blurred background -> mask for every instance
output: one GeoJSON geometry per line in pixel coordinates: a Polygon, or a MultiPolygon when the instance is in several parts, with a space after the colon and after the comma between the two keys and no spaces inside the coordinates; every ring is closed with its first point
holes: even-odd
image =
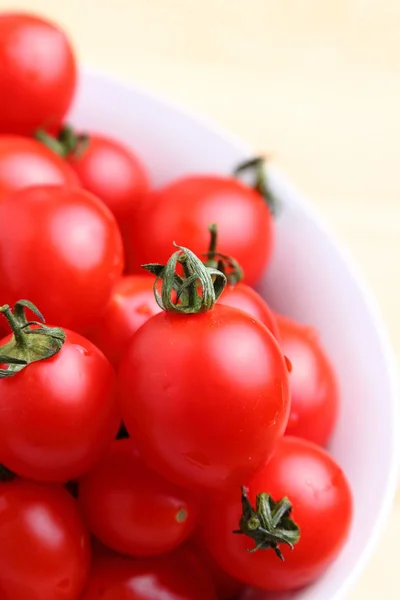
{"type": "MultiPolygon", "coordinates": [[[[400,0],[193,0],[0,0],[0,9],[29,10],[53,18],[68,31],[84,64],[140,85],[212,118],[225,128],[245,139],[258,152],[267,152],[311,201],[340,240],[350,251],[381,306],[397,356],[400,363],[400,235],[400,0]]],[[[393,584],[397,567],[397,538],[400,531],[400,500],[398,496],[392,519],[366,572],[347,600],[375,599],[398,600],[398,589],[393,584]]]]}

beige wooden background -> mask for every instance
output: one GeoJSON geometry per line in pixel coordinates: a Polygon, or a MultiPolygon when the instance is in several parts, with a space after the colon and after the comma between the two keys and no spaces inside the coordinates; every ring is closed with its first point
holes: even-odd
{"type": "MultiPolygon", "coordinates": [[[[308,196],[355,257],[367,281],[375,292],[387,322],[397,356],[400,361],[400,0],[25,0],[0,0],[0,8],[29,9],[53,17],[70,32],[83,62],[148,87],[207,115],[253,144],[257,150],[272,151],[277,163],[308,196]]],[[[399,593],[396,583],[399,568],[397,539],[400,533],[400,500],[398,496],[392,520],[366,572],[349,596],[349,600],[398,600],[399,593]]]]}

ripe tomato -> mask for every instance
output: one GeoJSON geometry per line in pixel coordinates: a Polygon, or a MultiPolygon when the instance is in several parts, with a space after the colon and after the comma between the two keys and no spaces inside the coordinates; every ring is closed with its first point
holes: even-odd
{"type": "Polygon", "coordinates": [[[120,223],[135,212],[138,202],[147,191],[149,187],[148,176],[144,166],[138,157],[130,150],[117,141],[103,135],[95,134],[89,134],[87,147],[83,151],[76,154],[72,153],[68,155],[68,162],[77,174],[83,187],[97,196],[106,204],[120,223]]]}
{"type": "Polygon", "coordinates": [[[0,99],[0,132],[32,135],[38,126],[56,126],[61,122],[71,103],[76,85],[77,73],[74,55],[69,41],[61,30],[52,23],[32,15],[21,13],[3,13],[0,17],[0,88],[2,92],[0,99]]]}
{"type": "Polygon", "coordinates": [[[58,487],[15,480],[7,483],[0,483],[0,595],[3,600],[77,600],[83,588],[89,573],[90,553],[90,539],[75,502],[66,491],[58,487]]]}
{"type": "Polygon", "coordinates": [[[145,203],[132,223],[132,246],[128,262],[132,272],[138,272],[142,264],[153,262],[165,263],[170,254],[171,240],[178,240],[184,246],[190,247],[193,252],[200,256],[208,246],[208,225],[215,222],[218,226],[220,252],[235,257],[244,270],[246,283],[253,284],[259,280],[270,259],[273,242],[273,222],[270,210],[262,196],[257,192],[243,183],[233,178],[220,176],[199,176],[186,177],[171,183],[153,195],[151,203],[145,203]]]}
{"type": "Polygon", "coordinates": [[[123,276],[116,282],[112,291],[111,299],[103,316],[88,333],[88,337],[103,351],[115,367],[118,366],[128,343],[134,332],[146,321],[161,310],[155,299],[153,288],[155,279],[148,274],[123,276]]]}
{"type": "MultiPolygon", "coordinates": [[[[52,357],[32,363],[14,375],[0,380],[0,463],[19,475],[30,479],[64,482],[82,475],[96,463],[114,438],[119,426],[119,418],[115,404],[115,374],[109,362],[93,344],[74,332],[66,331],[66,339],[60,351],[52,357]]],[[[10,340],[11,336],[2,342],[10,340]]]]}
{"type": "Polygon", "coordinates": [[[197,557],[210,575],[211,575],[217,594],[218,600],[229,600],[238,599],[241,593],[244,588],[244,584],[233,577],[218,565],[214,558],[212,557],[202,543],[200,536],[195,536],[195,541],[191,541],[191,546],[197,557]]]}
{"type": "Polygon", "coordinates": [[[288,373],[283,355],[276,341],[266,327],[243,312],[228,306],[216,305],[211,311],[198,314],[176,314],[164,312],[153,316],[133,336],[120,366],[119,377],[119,398],[123,421],[146,462],[166,478],[186,486],[217,488],[240,485],[265,462],[286,426],[289,408],[288,373]]]}
{"type": "Polygon", "coordinates": [[[329,358],[321,344],[317,331],[309,326],[305,326],[286,317],[275,315],[279,329],[281,344],[285,354],[291,362],[292,370],[290,374],[291,401],[291,409],[286,433],[307,439],[324,446],[328,443],[336,422],[339,403],[339,394],[337,382],[334,370],[329,358]]]}
{"type": "Polygon", "coordinates": [[[210,575],[202,566],[192,554],[185,550],[179,550],[162,557],[138,561],[119,557],[96,557],[93,562],[92,569],[88,584],[81,600],[217,600],[210,575]]]}
{"type": "Polygon", "coordinates": [[[285,562],[279,561],[272,550],[259,550],[253,553],[247,552],[255,543],[244,535],[233,535],[232,531],[236,529],[242,510],[238,490],[225,497],[215,497],[207,508],[207,514],[203,523],[204,539],[209,551],[221,567],[247,584],[267,590],[290,590],[303,587],[318,578],[337,556],[345,542],[350,528],[352,513],[352,499],[348,483],[343,472],[327,452],[313,443],[295,437],[284,437],[278,442],[271,460],[248,483],[250,501],[254,504],[256,493],[269,492],[275,501],[287,495],[293,506],[292,518],[300,528],[300,540],[292,551],[286,546],[280,546],[285,562]]]}
{"type": "Polygon", "coordinates": [[[41,308],[49,321],[79,331],[86,331],[103,313],[111,294],[112,287],[121,274],[123,266],[123,251],[121,237],[115,219],[106,207],[94,196],[78,188],[44,186],[24,189],[0,203],[0,304],[13,304],[21,298],[28,298],[41,308]]]}
{"type": "Polygon", "coordinates": [[[37,185],[62,185],[79,186],[78,178],[70,166],[44,146],[35,140],[16,136],[0,135],[0,202],[19,189],[37,185]]]}
{"type": "Polygon", "coordinates": [[[194,493],[179,487],[165,480],[161,476],[147,468],[141,460],[131,439],[122,439],[113,443],[107,455],[88,473],[80,480],[79,491],[79,500],[89,528],[105,545],[121,553],[141,557],[165,553],[175,548],[185,540],[195,527],[198,515],[198,500],[194,493]]]}
{"type": "Polygon", "coordinates": [[[276,322],[276,318],[264,299],[253,289],[253,288],[242,282],[232,285],[228,283],[219,299],[219,303],[234,307],[244,311],[256,319],[262,322],[271,332],[275,338],[279,340],[279,333],[278,326],[276,322]]]}

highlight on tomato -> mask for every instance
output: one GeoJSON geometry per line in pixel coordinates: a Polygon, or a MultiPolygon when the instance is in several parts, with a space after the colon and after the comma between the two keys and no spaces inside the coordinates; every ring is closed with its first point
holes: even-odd
{"type": "Polygon", "coordinates": [[[53,185],[80,186],[79,179],[71,167],[47,148],[35,140],[14,135],[0,135],[0,203],[5,199],[21,189],[37,185],[53,185]]]}
{"type": "Polygon", "coordinates": [[[81,600],[150,600],[213,600],[217,600],[216,594],[210,574],[190,551],[186,549],[179,550],[160,557],[138,561],[118,556],[106,556],[94,557],[88,582],[81,600]]]}
{"type": "Polygon", "coordinates": [[[239,166],[236,174],[249,169],[255,173],[255,185],[251,187],[237,178],[219,175],[195,175],[183,177],[166,185],[154,194],[151,202],[143,202],[141,209],[131,223],[131,235],[132,243],[128,260],[130,272],[140,272],[141,265],[152,262],[165,264],[169,257],[171,240],[180,240],[181,244],[200,256],[208,245],[208,235],[207,228],[210,223],[218,223],[219,249],[221,253],[234,257],[242,267],[245,274],[245,282],[251,285],[257,283],[266,269],[271,258],[274,236],[273,216],[268,201],[272,200],[265,182],[265,172],[261,159],[256,159],[239,166]]]}
{"type": "Polygon", "coordinates": [[[54,600],[78,600],[89,575],[90,561],[90,537],[74,499],[61,486],[43,485],[16,479],[6,483],[0,483],[0,589],[2,598],[17,600],[49,599],[54,600]]]}
{"type": "Polygon", "coordinates": [[[196,527],[199,511],[199,498],[195,493],[165,480],[157,473],[147,468],[139,456],[132,439],[121,439],[113,443],[104,457],[96,466],[79,481],[79,502],[89,528],[105,545],[123,554],[139,557],[154,556],[169,552],[185,541],[196,527]]]}
{"type": "Polygon", "coordinates": [[[242,507],[236,491],[228,495],[211,498],[200,527],[208,551],[223,569],[246,584],[270,591],[296,590],[310,584],[318,578],[337,557],[348,537],[352,516],[352,497],[348,482],[342,470],[328,453],[319,446],[303,439],[286,436],[278,441],[273,455],[263,469],[247,482],[242,494],[242,507]],[[285,559],[280,562],[271,550],[261,550],[271,539],[267,524],[277,527],[272,532],[278,535],[278,555],[285,559]],[[291,536],[297,532],[300,536],[292,552],[291,536]],[[279,539],[284,534],[286,540],[279,539]]]}
{"type": "Polygon", "coordinates": [[[123,356],[127,346],[132,336],[138,328],[152,316],[161,311],[154,296],[154,278],[145,273],[136,275],[126,275],[117,280],[111,292],[111,297],[104,314],[87,333],[87,337],[99,348],[103,351],[115,368],[117,368],[123,356]]]}
{"type": "Polygon", "coordinates": [[[123,250],[121,237],[116,221],[106,206],[93,195],[83,189],[64,186],[37,186],[24,189],[0,202],[0,304],[14,304],[21,298],[27,298],[40,307],[48,321],[82,333],[89,329],[104,313],[112,292],[113,285],[121,276],[123,268],[123,250]]]}
{"type": "Polygon", "coordinates": [[[47,326],[41,313],[33,304],[27,301],[18,301],[12,311],[8,304],[0,308],[12,330],[12,335],[2,340],[0,347],[0,411],[0,463],[21,477],[48,482],[65,482],[80,476],[96,464],[116,435],[120,421],[115,402],[115,373],[106,357],[90,342],[75,332],[47,326]],[[33,323],[28,322],[26,314],[27,309],[36,319],[33,323]]]}
{"type": "Polygon", "coordinates": [[[155,292],[164,310],[146,321],[133,336],[120,365],[118,380],[118,399],[123,421],[148,466],[179,485],[197,488],[223,489],[242,485],[267,460],[286,427],[290,404],[287,366],[282,352],[275,338],[265,326],[241,310],[215,303],[227,281],[222,273],[205,265],[188,248],[179,247],[165,266],[156,264],[146,266],[161,280],[162,292],[155,292]],[[177,274],[178,262],[184,272],[183,278],[177,274]]]}
{"type": "Polygon", "coordinates": [[[125,220],[131,218],[135,215],[138,205],[149,189],[149,177],[146,169],[140,158],[132,150],[119,141],[107,135],[96,133],[78,133],[69,125],[64,125],[56,137],[41,129],[36,132],[36,138],[59,156],[64,158],[75,172],[80,180],[82,187],[94,194],[104,202],[114,215],[120,226],[124,228],[125,220]]]}
{"type": "Polygon", "coordinates": [[[38,127],[50,127],[55,129],[59,126],[70,106],[75,92],[77,79],[77,68],[74,53],[70,42],[66,35],[57,25],[46,19],[34,15],[21,12],[1,12],[0,17],[0,90],[2,90],[0,102],[0,133],[11,133],[29,136],[33,134],[38,127]]]}
{"type": "Polygon", "coordinates": [[[291,406],[286,434],[304,438],[324,446],[328,444],[337,420],[339,405],[339,388],[333,365],[326,351],[323,346],[316,329],[302,324],[281,315],[275,315],[280,334],[280,341],[283,351],[290,361],[292,368],[290,374],[291,406]]]}

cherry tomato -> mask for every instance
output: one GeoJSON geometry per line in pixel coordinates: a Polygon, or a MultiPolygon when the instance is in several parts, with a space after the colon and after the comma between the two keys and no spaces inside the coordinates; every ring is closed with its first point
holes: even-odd
{"type": "Polygon", "coordinates": [[[90,539],[75,502],[66,491],[58,487],[15,480],[7,483],[0,483],[0,595],[3,600],[77,600],[83,588],[89,573],[90,553],[90,539]]]}
{"type": "Polygon", "coordinates": [[[37,185],[62,185],[79,186],[79,180],[70,166],[62,159],[38,142],[34,140],[17,136],[0,135],[0,202],[9,195],[20,189],[37,185]]]}
{"type": "Polygon", "coordinates": [[[253,553],[246,552],[255,545],[250,538],[244,535],[235,535],[231,532],[237,528],[242,506],[238,490],[225,497],[216,498],[210,502],[203,525],[204,537],[209,551],[221,567],[247,584],[267,590],[293,590],[309,584],[319,577],[338,555],[347,538],[352,518],[352,499],[348,483],[344,474],[331,456],[319,446],[300,438],[284,437],[277,443],[275,452],[269,462],[248,483],[250,501],[254,504],[256,493],[269,492],[275,501],[287,495],[293,506],[292,518],[300,528],[300,540],[291,552],[288,546],[281,546],[285,561],[280,561],[272,550],[259,550],[253,553]]]}
{"type": "Polygon", "coordinates": [[[57,126],[61,121],[69,108],[75,91],[77,75],[75,59],[70,43],[63,32],[51,22],[32,15],[21,13],[3,13],[0,17],[0,88],[2,92],[0,99],[0,132],[32,135],[37,127],[46,125],[57,126]]]}
{"type": "Polygon", "coordinates": [[[149,275],[138,275],[124,276],[115,283],[109,304],[104,315],[88,333],[88,337],[103,351],[115,367],[118,366],[128,343],[134,332],[146,321],[161,310],[155,299],[153,290],[154,278],[149,275]]]}
{"type": "Polygon", "coordinates": [[[13,304],[21,298],[27,298],[36,304],[46,316],[48,321],[78,331],[85,331],[103,315],[114,284],[121,274],[123,267],[123,251],[121,238],[115,219],[106,207],[96,197],[78,188],[44,187],[27,188],[0,203],[0,304],[13,304]]]}
{"type": "Polygon", "coordinates": [[[68,156],[68,162],[77,174],[83,187],[97,196],[106,204],[119,222],[123,223],[124,219],[135,213],[139,201],[148,190],[149,186],[148,176],[144,166],[140,160],[134,153],[119,142],[103,135],[95,134],[90,134],[86,148],[82,152],[72,153],[68,156]]]}
{"type": "Polygon", "coordinates": [[[337,381],[333,367],[319,339],[317,331],[311,327],[305,326],[286,317],[275,315],[279,329],[282,347],[292,366],[292,370],[290,374],[291,401],[291,409],[286,433],[307,439],[324,446],[328,443],[336,422],[339,404],[339,394],[337,381]]]}
{"type": "Polygon", "coordinates": [[[81,479],[79,489],[79,500],[89,528],[104,544],[121,553],[141,557],[165,553],[175,548],[185,540],[195,527],[198,515],[198,499],[193,493],[167,481],[146,467],[140,458],[134,445],[130,439],[123,439],[113,443],[107,455],[87,474],[81,479]]]}
{"type": "MultiPolygon", "coordinates": [[[[21,371],[8,378],[0,379],[0,462],[18,475],[35,480],[64,482],[82,475],[96,463],[112,441],[118,429],[119,419],[115,404],[115,374],[109,362],[93,344],[74,332],[66,331],[66,340],[58,354],[50,358],[31,363],[21,371]]],[[[11,336],[2,342],[9,341],[11,336]]]]}
{"type": "Polygon", "coordinates": [[[235,257],[244,270],[246,283],[253,284],[259,280],[270,260],[273,242],[273,222],[270,210],[262,196],[258,192],[232,177],[214,176],[189,176],[176,181],[159,190],[150,203],[145,203],[132,223],[132,247],[128,262],[132,272],[139,272],[140,265],[153,262],[165,263],[170,254],[171,240],[178,240],[184,246],[190,247],[193,252],[200,256],[208,246],[208,225],[215,222],[218,226],[219,252],[235,257]]]}
{"type": "Polygon", "coordinates": [[[151,317],[133,336],[120,366],[119,377],[119,397],[123,420],[146,463],[166,478],[186,486],[218,488],[243,484],[253,472],[263,465],[286,426],[289,408],[288,373],[283,355],[275,339],[266,327],[242,311],[224,305],[216,305],[211,311],[198,314],[176,314],[164,312],[151,317]]]}
{"type": "Polygon", "coordinates": [[[93,562],[91,575],[86,589],[81,600],[217,600],[210,575],[190,552],[179,550],[162,557],[138,561],[120,557],[96,557],[93,562]]]}
{"type": "Polygon", "coordinates": [[[210,575],[211,575],[217,594],[218,600],[231,600],[239,598],[240,594],[244,588],[244,584],[235,578],[220,567],[201,542],[200,536],[196,536],[195,541],[190,543],[197,557],[210,575]]]}
{"type": "Polygon", "coordinates": [[[228,284],[219,299],[219,303],[234,307],[244,311],[264,324],[273,334],[276,339],[279,339],[279,331],[275,316],[263,298],[253,288],[242,282],[233,285],[228,284]]]}

